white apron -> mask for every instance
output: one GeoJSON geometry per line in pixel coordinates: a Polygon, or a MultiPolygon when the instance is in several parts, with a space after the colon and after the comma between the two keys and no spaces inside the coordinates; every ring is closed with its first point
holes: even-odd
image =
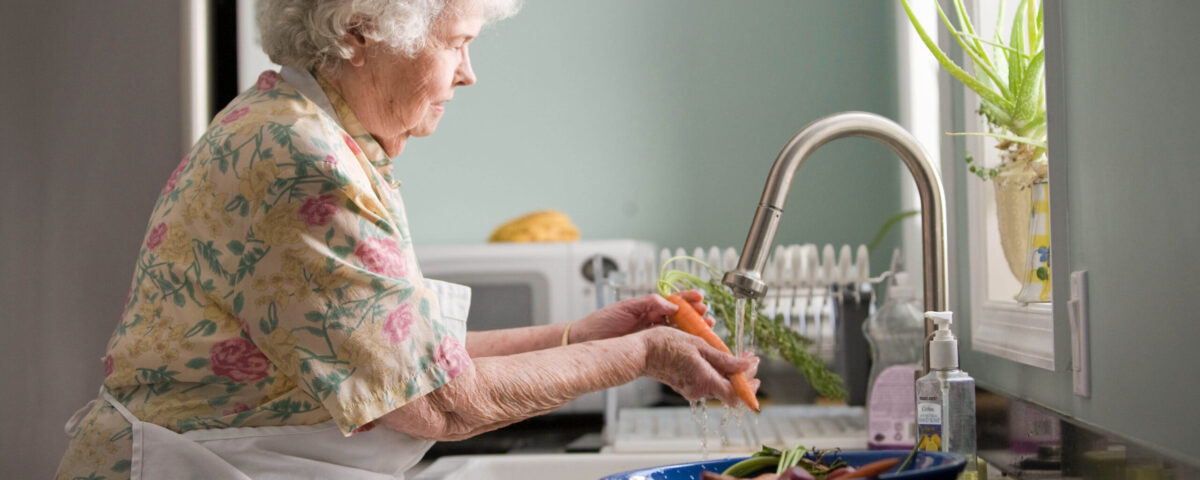
{"type": "MultiPolygon", "coordinates": [[[[418,439],[382,426],[345,438],[332,420],[321,424],[304,426],[252,427],[198,430],[178,433],[153,423],[142,422],[103,389],[103,396],[132,426],[131,478],[135,480],[166,479],[222,480],[227,479],[308,479],[391,480],[404,478],[404,473],[418,462],[434,442],[418,439]]],[[[464,286],[426,279],[424,285],[436,294],[446,325],[459,340],[465,343],[466,320],[470,302],[470,289],[464,286]]],[[[68,421],[65,431],[72,433],[77,423],[93,405],[89,404],[68,421]]]]}

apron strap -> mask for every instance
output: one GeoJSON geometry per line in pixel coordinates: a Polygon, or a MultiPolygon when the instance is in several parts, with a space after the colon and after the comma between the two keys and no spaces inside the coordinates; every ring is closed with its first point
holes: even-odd
{"type": "Polygon", "coordinates": [[[103,396],[127,421],[132,425],[139,423],[139,420],[120,402],[113,398],[107,389],[103,389],[103,396]]]}

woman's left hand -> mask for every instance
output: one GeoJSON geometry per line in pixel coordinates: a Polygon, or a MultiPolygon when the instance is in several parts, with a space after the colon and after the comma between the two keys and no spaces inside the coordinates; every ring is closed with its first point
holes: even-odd
{"type": "MultiPolygon", "coordinates": [[[[669,316],[679,310],[676,306],[658,294],[647,294],[610,305],[591,314],[576,323],[571,329],[569,343],[577,343],[620,336],[661,325],[666,325],[669,321],[669,316]]],[[[687,301],[703,316],[708,311],[703,302],[703,295],[697,290],[688,290],[679,293],[687,301]]],[[[714,321],[710,318],[705,318],[711,327],[714,321]]]]}

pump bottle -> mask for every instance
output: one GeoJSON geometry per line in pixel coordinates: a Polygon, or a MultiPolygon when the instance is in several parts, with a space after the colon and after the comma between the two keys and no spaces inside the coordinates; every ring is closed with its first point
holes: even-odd
{"type": "Polygon", "coordinates": [[[963,476],[968,477],[977,472],[976,446],[975,381],[966,373],[959,369],[957,341],[950,327],[953,321],[953,312],[925,312],[926,318],[934,322],[936,327],[929,344],[929,361],[930,371],[915,382],[919,449],[957,453],[966,457],[968,463],[963,476]]]}

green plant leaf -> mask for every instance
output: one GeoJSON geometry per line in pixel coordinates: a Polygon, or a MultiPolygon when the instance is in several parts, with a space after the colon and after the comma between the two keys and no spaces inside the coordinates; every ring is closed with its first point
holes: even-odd
{"type": "Polygon", "coordinates": [[[1043,4],[1038,2],[1036,14],[1034,11],[1031,4],[1028,4],[1026,9],[1027,19],[1026,23],[1028,27],[1029,39],[1029,45],[1040,45],[1043,39],[1042,37],[1044,30],[1042,20],[1042,12],[1043,4]]]}
{"type": "MultiPolygon", "coordinates": [[[[922,41],[943,67],[947,69],[955,78],[986,100],[1000,106],[1005,110],[1011,110],[1011,102],[975,78],[959,66],[944,53],[930,37],[916,18],[909,5],[907,0],[902,0],[906,13],[922,41]]],[[[949,20],[943,13],[942,18],[948,24],[949,20]]]]}
{"type": "Polygon", "coordinates": [[[1030,138],[1011,135],[979,132],[948,132],[947,135],[958,136],[981,136],[988,137],[1020,143],[1032,145],[1041,148],[1046,148],[1046,144],[1030,138]]]}
{"type": "MultiPolygon", "coordinates": [[[[898,223],[906,218],[919,214],[920,210],[906,210],[893,215],[887,219],[873,238],[868,245],[868,251],[872,253],[886,237],[887,233],[898,223]]],[[[968,163],[972,160],[968,159],[968,163]]]]}
{"type": "MultiPolygon", "coordinates": [[[[1018,52],[1022,52],[1026,50],[1023,29],[1024,24],[1023,16],[1019,14],[1021,11],[1021,5],[1025,4],[1024,0],[1018,7],[1018,15],[1015,16],[1010,34],[1009,45],[1014,51],[1005,54],[1008,68],[1009,86],[1013,92],[1021,91],[1027,62],[1018,52]]],[[[1014,103],[1018,103],[1018,99],[1014,97],[1014,103]]],[[[1020,108],[1019,103],[1015,107],[1020,108]]]]}
{"type": "Polygon", "coordinates": [[[1027,58],[1031,58],[1031,55],[1016,50],[1006,45],[989,40],[983,38],[963,31],[960,31],[956,34],[964,36],[985,44],[991,47],[1020,54],[1027,58]]]}
{"type": "Polygon", "coordinates": [[[958,29],[954,28],[941,8],[940,3],[935,3],[943,22],[954,36],[956,41],[971,58],[977,69],[984,73],[1000,91],[1000,95],[1006,98],[1010,97],[1009,87],[1002,74],[980,42],[976,41],[967,42],[963,39],[979,38],[968,15],[967,11],[961,0],[955,0],[956,15],[959,23],[958,29]]]}
{"type": "Polygon", "coordinates": [[[1020,87],[1016,92],[1013,122],[1017,124],[1025,124],[1037,116],[1041,111],[1044,116],[1044,108],[1038,103],[1043,75],[1044,59],[1044,51],[1038,51],[1022,73],[1020,87]]]}

